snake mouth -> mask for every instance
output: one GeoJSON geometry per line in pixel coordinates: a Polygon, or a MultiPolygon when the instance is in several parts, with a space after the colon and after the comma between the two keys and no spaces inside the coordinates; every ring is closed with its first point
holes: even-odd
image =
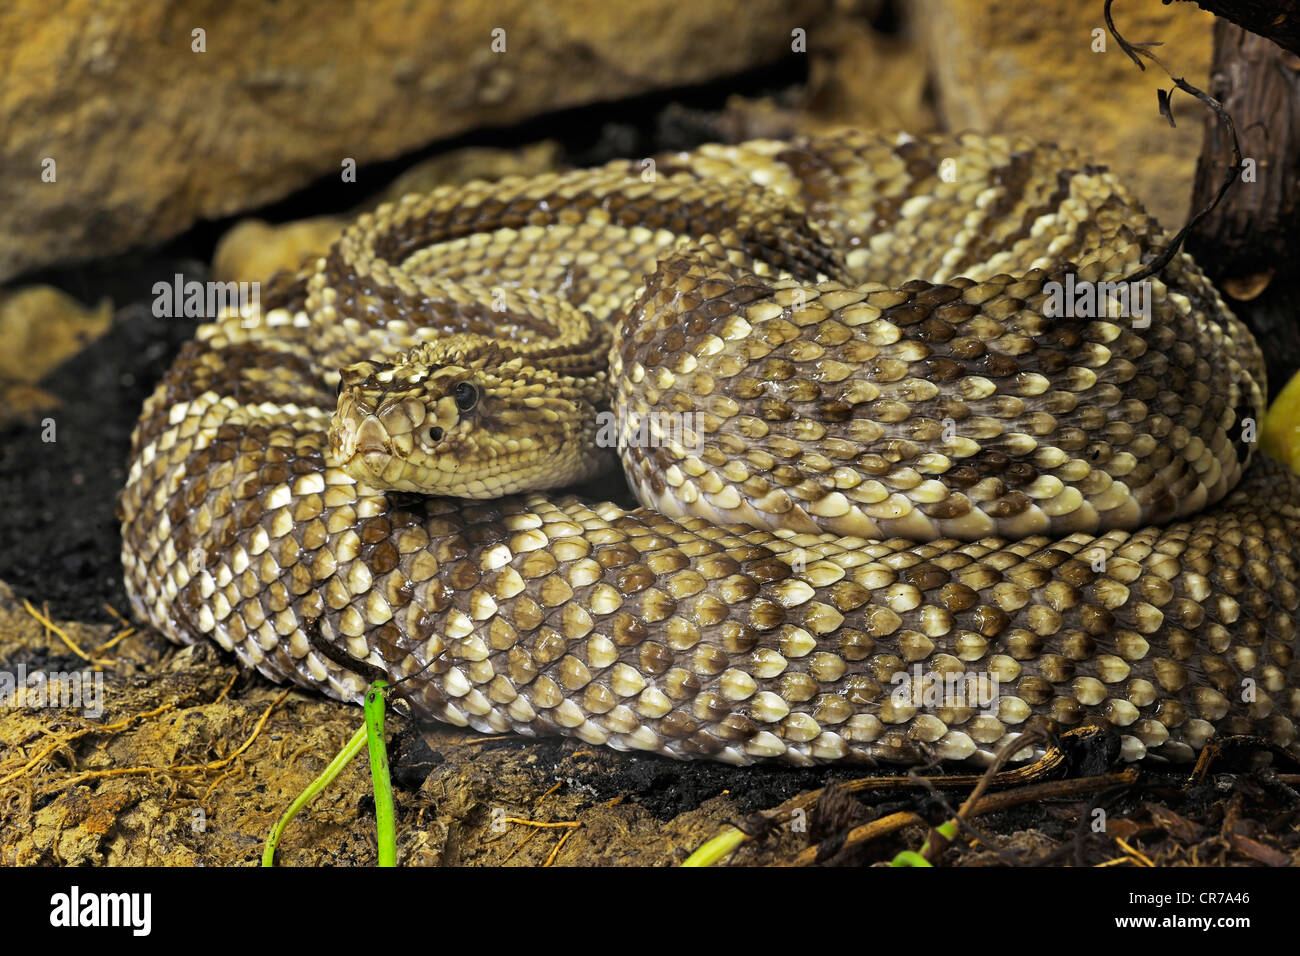
{"type": "Polygon", "coordinates": [[[350,455],[342,458],[344,470],[355,479],[378,489],[427,493],[427,489],[410,473],[409,463],[399,455],[395,455],[388,447],[367,445],[359,447],[350,455]]]}
{"type": "Polygon", "coordinates": [[[404,467],[402,460],[395,455],[392,439],[380,421],[371,414],[358,418],[336,415],[332,424],[330,438],[335,456],[345,470],[355,478],[362,480],[368,479],[373,483],[382,483],[399,477],[404,467]]]}
{"type": "Polygon", "coordinates": [[[359,421],[341,416],[336,416],[331,429],[331,440],[340,460],[358,459],[377,462],[379,458],[390,459],[394,450],[391,438],[382,424],[372,416],[366,416],[359,421]]]}
{"type": "Polygon", "coordinates": [[[359,449],[353,459],[360,462],[362,467],[376,477],[382,477],[392,460],[392,455],[387,451],[381,448],[359,449]]]}

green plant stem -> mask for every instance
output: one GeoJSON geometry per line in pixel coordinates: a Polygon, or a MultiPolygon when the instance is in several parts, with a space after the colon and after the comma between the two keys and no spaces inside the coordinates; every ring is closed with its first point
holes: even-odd
{"type": "Polygon", "coordinates": [[[684,867],[707,867],[713,865],[730,854],[746,840],[747,836],[740,830],[730,827],[725,830],[702,845],[680,865],[684,867]]]}
{"type": "Polygon", "coordinates": [[[375,799],[377,828],[378,864],[387,867],[396,866],[394,802],[384,735],[385,681],[375,681],[368,690],[365,700],[365,722],[319,776],[297,797],[273,827],[268,837],[261,860],[262,867],[274,866],[276,849],[290,821],[331,783],[364,746],[368,746],[375,799]]]}
{"type": "Polygon", "coordinates": [[[386,700],[382,690],[388,684],[384,681],[375,681],[368,690],[365,705],[365,720],[375,800],[377,829],[378,865],[382,867],[396,867],[395,830],[395,811],[384,732],[384,712],[386,700]]]}
{"type": "Polygon", "coordinates": [[[365,745],[367,737],[367,727],[361,727],[320,775],[298,796],[273,827],[268,837],[261,860],[261,866],[266,867],[274,866],[275,851],[282,836],[290,821],[335,779],[342,770],[361,749],[365,745]]]}

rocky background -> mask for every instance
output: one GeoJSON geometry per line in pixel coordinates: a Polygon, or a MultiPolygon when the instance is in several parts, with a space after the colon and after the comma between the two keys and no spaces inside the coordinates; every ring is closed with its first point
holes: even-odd
{"type": "MultiPolygon", "coordinates": [[[[473,130],[507,126],[563,109],[713,81],[800,56],[810,78],[797,105],[811,124],[841,122],[918,131],[937,126],[1028,133],[1080,148],[1117,169],[1164,219],[1181,217],[1199,139],[1199,115],[1174,132],[1152,118],[1156,77],[1136,71],[1108,37],[1099,52],[1100,4],[927,0],[889,5],[873,0],[698,0],[690,3],[505,0],[494,4],[375,2],[345,9],[295,0],[277,3],[139,4],[118,0],[88,5],[80,0],[16,0],[0,9],[0,58],[8,71],[0,110],[0,282],[50,264],[107,256],[168,239],[204,220],[222,219],[276,201],[351,162],[359,167],[391,159],[473,130]]],[[[1189,81],[1203,83],[1210,52],[1210,16],[1194,9],[1130,3],[1124,27],[1134,37],[1160,37],[1189,81]]]]}
{"type": "MultiPolygon", "coordinates": [[[[126,619],[113,504],[139,405],[196,323],[151,314],[152,283],[173,277],[259,280],[329,243],[348,216],[387,198],[445,183],[562,168],[695,145],[851,125],[893,130],[988,129],[1058,141],[1113,167],[1169,226],[1184,221],[1201,137],[1202,114],[1184,98],[1172,130],[1155,108],[1160,76],[1139,72],[1104,32],[1101,1],[1045,5],[1029,0],[694,0],[431,2],[138,4],[122,0],[14,0],[0,8],[0,130],[0,514],[0,667],[103,673],[106,707],[98,719],[67,708],[0,707],[0,864],[254,863],[270,824],[352,733],[360,712],[247,675],[213,646],[179,650],[126,619]]],[[[399,857],[406,863],[675,863],[732,819],[792,813],[801,793],[851,777],[849,770],[733,769],[592,751],[572,742],[488,738],[392,722],[398,782],[399,857]]],[[[1193,787],[1177,809],[1129,801],[1127,825],[1079,842],[1076,805],[1034,803],[987,818],[1003,849],[957,849],[958,862],[1140,862],[1111,838],[1116,833],[1159,860],[1282,861],[1291,851],[1263,845],[1247,804],[1216,816],[1193,787]]],[[[362,760],[291,829],[280,859],[297,864],[373,863],[373,807],[362,760]]],[[[1190,5],[1151,2],[1124,3],[1121,27],[1131,40],[1163,40],[1162,56],[1193,84],[1205,85],[1213,19],[1190,5]]],[[[807,859],[807,845],[863,820],[861,805],[840,798],[837,813],[806,830],[746,845],[735,862],[807,859]]],[[[926,838],[915,822],[839,862],[885,860],[926,838]]]]}

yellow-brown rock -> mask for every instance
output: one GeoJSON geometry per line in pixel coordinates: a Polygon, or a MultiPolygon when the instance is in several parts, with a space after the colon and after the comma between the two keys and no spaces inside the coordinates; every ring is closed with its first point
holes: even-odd
{"type": "MultiPolygon", "coordinates": [[[[1042,4],[1039,0],[919,0],[909,7],[935,77],[940,110],[948,128],[1021,134],[1075,149],[1087,158],[1108,165],[1169,229],[1180,228],[1187,216],[1196,162],[1201,146],[1205,108],[1184,93],[1174,93],[1175,129],[1157,111],[1157,88],[1171,89],[1172,83],[1160,68],[1148,62],[1143,73],[1105,30],[1102,1],[1042,4]]],[[[1206,88],[1212,45],[1212,16],[1189,4],[1128,3],[1114,5],[1115,24],[1128,42],[1159,41],[1164,45],[1152,49],[1175,73],[1201,89],[1206,88]]]]}
{"type": "Polygon", "coordinates": [[[112,253],[174,235],[201,218],[223,217],[272,201],[322,175],[340,175],[347,159],[360,166],[475,127],[506,124],[557,109],[712,79],[790,54],[792,29],[812,29],[827,0],[549,0],[499,0],[495,2],[376,0],[363,4],[324,4],[307,0],[237,0],[222,4],[170,4],[124,0],[13,0],[0,6],[0,62],[6,65],[0,100],[0,280],[43,264],[112,253]]]}
{"type": "Polygon", "coordinates": [[[36,285],[0,292],[0,340],[5,346],[0,352],[0,381],[16,381],[34,383],[61,362],[81,349],[108,329],[113,315],[112,303],[106,298],[90,309],[61,290],[46,285],[36,285]]]}
{"type": "Polygon", "coordinates": [[[0,424],[18,421],[32,422],[39,413],[57,406],[59,399],[35,384],[46,374],[106,331],[112,322],[113,310],[111,301],[103,298],[95,308],[90,308],[58,289],[43,285],[33,285],[0,292],[0,403],[0,424]]]}
{"type": "Polygon", "coordinates": [[[228,282],[233,281],[262,282],[282,270],[296,270],[308,257],[325,254],[349,220],[341,216],[324,216],[277,225],[253,218],[241,220],[223,234],[216,247],[212,262],[212,277],[214,281],[228,282]]]}

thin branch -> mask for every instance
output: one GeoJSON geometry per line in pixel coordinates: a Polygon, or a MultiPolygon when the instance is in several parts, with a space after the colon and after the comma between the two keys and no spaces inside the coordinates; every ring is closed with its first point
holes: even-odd
{"type": "MultiPolygon", "coordinates": [[[[1213,199],[1199,211],[1175,234],[1166,247],[1152,262],[1126,278],[1128,282],[1138,281],[1158,274],[1180,250],[1185,239],[1198,223],[1217,207],[1228,191],[1239,178],[1243,165],[1241,150],[1234,122],[1219,101],[1173,74],[1163,62],[1147,48],[1154,44],[1129,42],[1117,31],[1111,14],[1112,0],[1104,0],[1104,18],[1108,29],[1122,49],[1141,69],[1146,70],[1140,58],[1145,57],[1158,65],[1169,77],[1176,87],[1204,103],[1225,126],[1232,144],[1233,163],[1226,171],[1224,180],[1213,199]]],[[[1172,91],[1159,90],[1159,111],[1174,125],[1170,104],[1172,91]]]]}

